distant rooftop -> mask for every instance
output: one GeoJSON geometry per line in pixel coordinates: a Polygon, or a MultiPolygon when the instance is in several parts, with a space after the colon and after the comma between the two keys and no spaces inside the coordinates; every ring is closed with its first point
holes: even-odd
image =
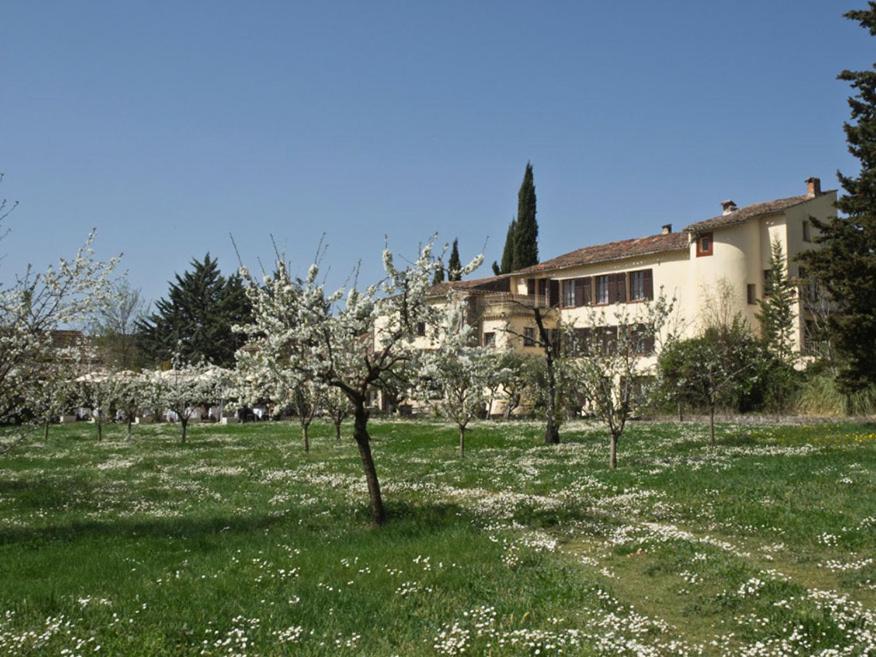
{"type": "Polygon", "coordinates": [[[516,271],[515,274],[533,274],[576,266],[619,260],[631,257],[674,251],[688,250],[689,240],[687,233],[668,233],[618,241],[585,247],[542,262],[536,265],[516,271]]]}

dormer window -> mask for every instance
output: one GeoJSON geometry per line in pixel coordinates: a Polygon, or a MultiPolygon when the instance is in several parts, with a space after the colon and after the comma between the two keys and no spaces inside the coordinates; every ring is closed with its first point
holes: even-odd
{"type": "Polygon", "coordinates": [[[713,237],[712,233],[705,233],[697,236],[696,249],[696,257],[709,256],[713,255],[713,237]]]}

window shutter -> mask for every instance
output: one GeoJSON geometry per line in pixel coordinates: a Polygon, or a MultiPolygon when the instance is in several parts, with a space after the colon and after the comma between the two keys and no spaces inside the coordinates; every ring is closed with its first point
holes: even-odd
{"type": "Polygon", "coordinates": [[[609,303],[626,302],[626,278],[625,274],[613,274],[609,276],[609,303]]]}
{"type": "Polygon", "coordinates": [[[649,300],[653,300],[654,296],[653,289],[653,270],[649,269],[644,270],[644,292],[645,298],[649,300]]]}
{"type": "Polygon", "coordinates": [[[557,280],[549,280],[549,304],[552,308],[560,305],[560,282],[557,280]]]}
{"type": "Polygon", "coordinates": [[[575,288],[575,305],[576,307],[585,305],[585,285],[589,284],[589,279],[584,278],[576,279],[575,288]]]}

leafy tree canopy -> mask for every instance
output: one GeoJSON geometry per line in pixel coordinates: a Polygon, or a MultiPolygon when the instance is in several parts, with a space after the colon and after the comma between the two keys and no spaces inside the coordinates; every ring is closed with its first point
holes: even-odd
{"type": "Polygon", "coordinates": [[[251,315],[251,308],[240,276],[236,274],[226,277],[222,275],[216,259],[207,254],[202,261],[193,260],[189,271],[175,275],[166,297],[156,302],[155,312],[137,323],[142,349],[155,363],[168,362],[177,354],[186,362],[204,361],[221,366],[233,365],[235,352],[243,343],[242,337],[232,332],[232,325],[249,323],[251,315]]]}

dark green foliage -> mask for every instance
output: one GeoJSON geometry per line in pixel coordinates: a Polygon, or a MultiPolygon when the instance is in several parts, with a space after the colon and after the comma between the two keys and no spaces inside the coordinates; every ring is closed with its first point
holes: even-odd
{"type": "Polygon", "coordinates": [[[726,408],[741,412],[763,410],[782,410],[792,398],[797,378],[792,366],[773,355],[762,341],[757,339],[742,321],[734,321],[730,326],[709,328],[702,336],[672,342],[662,350],[658,363],[664,392],[673,402],[714,412],[717,408],[726,408]]]}
{"type": "MultiPolygon", "coordinates": [[[[876,255],[876,69],[861,71],[843,71],[838,78],[850,83],[856,94],[849,99],[852,121],[844,125],[849,150],[862,164],[857,178],[837,173],[846,194],[837,202],[838,209],[846,215],[826,222],[812,221],[821,233],[814,239],[823,248],[804,254],[803,259],[813,275],[829,294],[836,306],[829,322],[837,350],[844,364],[839,379],[845,390],[860,390],[870,383],[876,383],[876,255]]],[[[876,4],[870,2],[867,9],[847,12],[846,17],[855,21],[876,36],[876,4]]]]}
{"type": "Polygon", "coordinates": [[[234,353],[242,344],[243,336],[232,332],[232,325],[250,322],[250,306],[240,277],[236,274],[226,278],[221,273],[217,261],[207,254],[203,261],[192,260],[192,270],[176,276],[170,287],[167,297],[156,302],[156,311],[137,324],[142,349],[155,364],[170,360],[175,351],[179,350],[184,360],[193,361],[204,359],[219,366],[229,366],[234,364],[234,353]]]}
{"type": "Polygon", "coordinates": [[[793,357],[792,344],[792,333],[794,329],[794,308],[796,301],[796,289],[787,276],[785,257],[781,243],[774,239],[771,245],[770,267],[766,282],[768,292],[763,299],[758,300],[759,309],[758,318],[761,325],[762,337],[767,347],[774,356],[783,362],[790,363],[793,357]]]}
{"type": "Polygon", "coordinates": [[[513,263],[514,269],[529,267],[538,263],[538,226],[536,216],[536,196],[532,165],[528,162],[526,166],[525,175],[518,194],[518,209],[514,239],[514,252],[513,263]]]}
{"type": "Polygon", "coordinates": [[[432,282],[433,285],[437,285],[443,283],[445,280],[445,274],[443,264],[444,263],[439,261],[438,266],[435,271],[432,282]]]}
{"type": "Polygon", "coordinates": [[[518,207],[517,216],[509,225],[503,250],[501,264],[493,263],[493,270],[495,274],[506,274],[538,263],[538,232],[536,198],[532,165],[528,161],[522,183],[518,193],[518,207]]]}
{"type": "Polygon", "coordinates": [[[461,262],[458,246],[458,240],[454,239],[448,263],[448,281],[460,281],[462,277],[461,271],[463,266],[461,262]]]}
{"type": "Polygon", "coordinates": [[[509,225],[503,250],[501,264],[498,268],[495,262],[493,265],[493,270],[497,275],[509,273],[515,269],[514,260],[514,246],[516,230],[516,220],[512,219],[509,225]]]}

